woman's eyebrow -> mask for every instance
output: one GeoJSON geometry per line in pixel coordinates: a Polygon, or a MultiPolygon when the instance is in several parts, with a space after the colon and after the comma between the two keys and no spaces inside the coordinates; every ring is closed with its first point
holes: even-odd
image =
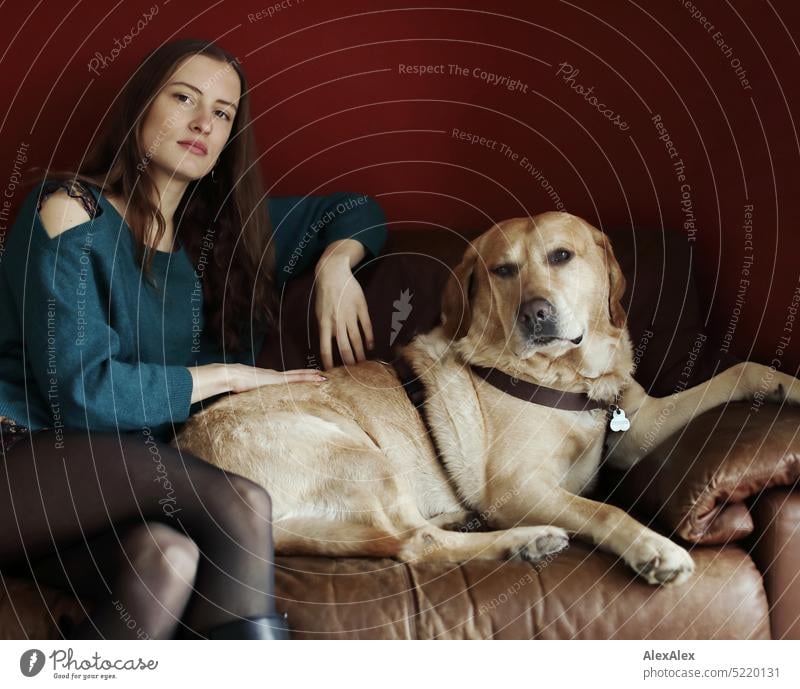
{"type": "MultiPolygon", "coordinates": [[[[169,86],[170,85],[182,85],[187,87],[191,89],[201,95],[203,94],[202,90],[195,86],[186,82],[180,81],[170,82],[169,86]]],[[[237,110],[237,106],[233,103],[220,99],[215,102],[221,103],[225,105],[230,106],[235,110],[237,110]]]]}

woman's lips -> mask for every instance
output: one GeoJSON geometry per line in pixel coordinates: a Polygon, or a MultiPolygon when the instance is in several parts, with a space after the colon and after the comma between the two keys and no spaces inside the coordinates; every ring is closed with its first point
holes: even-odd
{"type": "Polygon", "coordinates": [[[182,146],[195,155],[199,155],[203,156],[207,155],[207,149],[204,144],[199,142],[185,141],[179,141],[178,144],[182,146]]]}

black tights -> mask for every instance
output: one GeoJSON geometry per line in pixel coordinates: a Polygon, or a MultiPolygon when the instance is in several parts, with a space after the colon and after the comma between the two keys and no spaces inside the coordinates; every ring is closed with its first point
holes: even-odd
{"type": "Polygon", "coordinates": [[[16,443],[0,464],[0,569],[4,574],[30,577],[96,601],[91,616],[76,629],[75,636],[86,638],[196,638],[216,626],[239,618],[274,614],[274,581],[270,499],[266,491],[255,483],[153,439],[148,429],[137,433],[94,433],[68,432],[59,437],[51,430],[38,431],[16,443]]]}

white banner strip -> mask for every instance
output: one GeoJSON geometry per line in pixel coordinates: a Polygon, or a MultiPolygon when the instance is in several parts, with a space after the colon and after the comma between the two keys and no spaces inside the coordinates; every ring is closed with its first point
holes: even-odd
{"type": "Polygon", "coordinates": [[[471,687],[497,687],[499,682],[538,686],[582,682],[589,686],[629,687],[651,684],[656,687],[687,686],[754,686],[765,687],[800,686],[797,660],[800,642],[788,641],[743,642],[731,641],[676,642],[616,641],[507,641],[503,642],[405,641],[208,642],[199,641],[97,642],[7,641],[0,643],[0,687],[11,687],[101,683],[117,687],[167,687],[190,681],[201,681],[203,686],[252,686],[253,679],[271,687],[282,681],[352,689],[380,685],[381,689],[454,685],[455,681],[471,687]]]}

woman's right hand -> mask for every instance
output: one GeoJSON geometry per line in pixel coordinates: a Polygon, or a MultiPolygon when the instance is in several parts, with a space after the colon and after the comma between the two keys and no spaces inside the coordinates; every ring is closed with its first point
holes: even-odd
{"type": "Polygon", "coordinates": [[[282,371],[260,368],[243,364],[209,364],[188,369],[193,377],[192,403],[226,392],[243,392],[267,385],[309,382],[319,383],[327,380],[317,369],[301,369],[282,371]]]}

